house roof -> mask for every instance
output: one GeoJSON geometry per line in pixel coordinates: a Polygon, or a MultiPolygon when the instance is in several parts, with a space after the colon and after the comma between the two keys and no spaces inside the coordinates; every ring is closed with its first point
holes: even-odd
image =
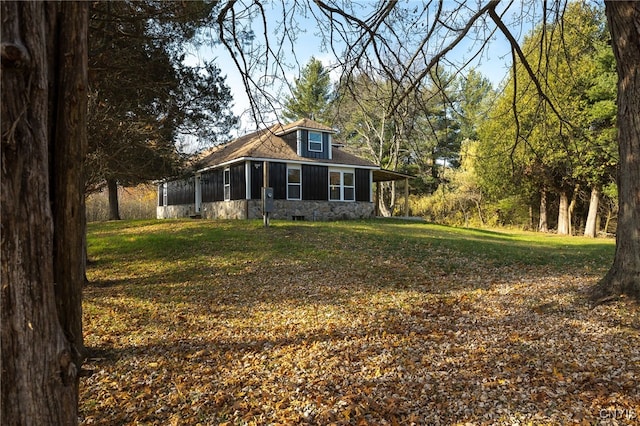
{"type": "Polygon", "coordinates": [[[308,119],[303,119],[286,125],[279,124],[243,136],[224,144],[217,146],[205,153],[197,163],[195,168],[201,170],[243,159],[290,161],[311,163],[340,164],[372,168],[379,168],[376,164],[347,152],[332,145],[332,159],[318,159],[299,156],[295,148],[282,137],[298,129],[305,129],[320,130],[325,132],[336,133],[332,128],[308,119]]]}

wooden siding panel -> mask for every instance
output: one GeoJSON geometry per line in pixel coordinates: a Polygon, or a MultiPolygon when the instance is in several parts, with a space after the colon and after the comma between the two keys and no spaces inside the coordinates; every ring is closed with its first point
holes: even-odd
{"type": "Polygon", "coordinates": [[[328,201],[328,166],[302,165],[302,194],[303,200],[315,200],[328,201]]]}
{"type": "Polygon", "coordinates": [[[192,178],[167,182],[167,205],[174,205],[195,204],[195,184],[193,178],[192,178]]]}
{"type": "Polygon", "coordinates": [[[207,202],[224,201],[223,169],[217,169],[212,171],[201,174],[201,178],[202,202],[207,202]]]}
{"type": "Polygon", "coordinates": [[[370,177],[371,171],[367,169],[355,169],[355,185],[356,201],[362,201],[371,202],[371,181],[370,177]]]}
{"type": "Polygon", "coordinates": [[[317,133],[321,133],[322,137],[322,152],[310,151],[308,141],[309,135],[309,131],[305,129],[300,130],[301,134],[301,151],[300,153],[302,157],[317,159],[329,159],[330,145],[330,138],[328,133],[322,132],[315,132],[317,133]]]}
{"type": "Polygon", "coordinates": [[[251,164],[251,168],[250,172],[251,178],[251,199],[261,199],[261,189],[263,185],[263,162],[253,161],[251,164]]]}
{"type": "Polygon", "coordinates": [[[271,162],[269,164],[269,186],[273,188],[274,192],[274,199],[287,199],[287,163],[271,162]]]}
{"type": "Polygon", "coordinates": [[[246,199],[246,185],[245,162],[238,164],[230,166],[230,178],[231,200],[237,200],[246,199]]]}

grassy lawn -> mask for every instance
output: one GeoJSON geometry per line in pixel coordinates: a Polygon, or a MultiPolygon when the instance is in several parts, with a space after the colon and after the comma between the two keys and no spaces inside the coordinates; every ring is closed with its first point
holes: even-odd
{"type": "Polygon", "coordinates": [[[516,232],[463,229],[391,220],[319,223],[274,221],[266,230],[261,222],[188,220],[93,223],[89,227],[89,283],[84,292],[85,343],[93,350],[86,366],[95,373],[81,382],[81,424],[427,424],[614,424],[633,424],[640,415],[640,316],[637,304],[625,299],[590,310],[586,292],[605,273],[613,258],[614,241],[516,232]]]}

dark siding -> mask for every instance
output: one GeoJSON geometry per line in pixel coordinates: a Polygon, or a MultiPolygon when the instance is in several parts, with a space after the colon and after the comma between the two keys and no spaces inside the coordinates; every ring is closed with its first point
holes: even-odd
{"type": "Polygon", "coordinates": [[[282,139],[291,147],[293,151],[297,153],[297,131],[296,131],[288,133],[282,136],[282,139]]]}
{"type": "Polygon", "coordinates": [[[202,174],[201,179],[202,198],[202,202],[224,201],[223,169],[217,169],[202,174]]]}
{"type": "Polygon", "coordinates": [[[370,200],[371,189],[370,184],[370,175],[371,171],[367,169],[355,169],[355,193],[356,201],[364,201],[369,202],[370,200]]]}
{"type": "Polygon", "coordinates": [[[235,200],[246,199],[246,182],[245,163],[240,163],[230,167],[230,178],[231,200],[235,200]]]}
{"type": "Polygon", "coordinates": [[[328,167],[324,166],[306,165],[302,165],[302,192],[303,200],[328,200],[328,167]]]}
{"type": "Polygon", "coordinates": [[[255,161],[251,163],[251,168],[250,172],[251,176],[251,199],[261,199],[261,190],[263,179],[263,162],[255,162],[255,161]]]}
{"type": "Polygon", "coordinates": [[[329,133],[320,132],[322,135],[322,144],[323,148],[322,152],[309,151],[308,146],[308,138],[309,130],[301,130],[301,155],[302,157],[318,159],[329,159],[329,133]]]}
{"type": "Polygon", "coordinates": [[[287,167],[286,163],[270,162],[269,165],[269,186],[273,188],[274,192],[274,199],[287,199],[287,167]]]}
{"type": "Polygon", "coordinates": [[[330,149],[331,149],[330,144],[330,135],[327,133],[322,133],[323,149],[323,158],[329,159],[330,149]]]}
{"type": "Polygon", "coordinates": [[[168,190],[167,199],[167,205],[174,205],[195,204],[195,186],[193,177],[188,179],[173,181],[167,183],[168,190]]]}
{"type": "Polygon", "coordinates": [[[158,185],[158,206],[163,206],[163,189],[164,185],[163,183],[158,185]]]}

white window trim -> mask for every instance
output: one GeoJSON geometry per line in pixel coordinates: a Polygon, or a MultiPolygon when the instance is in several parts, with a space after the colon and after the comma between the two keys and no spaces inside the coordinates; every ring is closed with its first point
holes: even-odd
{"type": "Polygon", "coordinates": [[[164,182],[162,186],[163,196],[163,206],[168,206],[168,183],[166,182],[164,182]]]}
{"type": "Polygon", "coordinates": [[[302,168],[300,164],[287,164],[287,200],[302,200],[302,168]],[[289,170],[294,170],[294,169],[299,171],[300,181],[299,183],[290,183],[289,180],[289,170]],[[289,186],[291,185],[295,185],[299,186],[300,190],[299,191],[300,197],[298,198],[290,198],[289,195],[289,186]]]}
{"type": "MultiPolygon", "coordinates": [[[[324,144],[323,141],[322,132],[318,132],[309,130],[307,136],[307,147],[309,152],[317,152],[322,153],[324,144]],[[311,134],[315,134],[320,135],[320,140],[319,145],[320,143],[320,149],[312,149],[311,146],[312,143],[311,138],[311,134]]],[[[313,141],[314,145],[315,144],[319,143],[317,141],[313,141]]]]}
{"type": "Polygon", "coordinates": [[[355,202],[355,169],[348,169],[330,168],[328,174],[329,172],[329,201],[355,202]],[[339,185],[340,193],[340,199],[331,199],[331,173],[340,173],[340,181],[339,185]],[[352,174],[353,176],[353,185],[347,186],[344,185],[344,177],[345,173],[352,174]],[[345,188],[353,188],[353,199],[345,199],[345,188]]]}
{"type": "Polygon", "coordinates": [[[342,195],[343,201],[354,202],[356,197],[355,194],[355,171],[353,170],[346,170],[342,172],[341,177],[342,191],[342,195]],[[352,185],[346,186],[344,183],[344,173],[348,173],[352,175],[352,185]],[[346,200],[344,196],[345,190],[346,188],[350,188],[353,189],[353,198],[348,200],[346,200]]]}
{"type": "Polygon", "coordinates": [[[230,168],[228,167],[224,169],[223,170],[223,197],[225,201],[229,201],[231,199],[231,195],[230,174],[230,168]],[[228,180],[227,178],[228,175],[228,180]]]}

